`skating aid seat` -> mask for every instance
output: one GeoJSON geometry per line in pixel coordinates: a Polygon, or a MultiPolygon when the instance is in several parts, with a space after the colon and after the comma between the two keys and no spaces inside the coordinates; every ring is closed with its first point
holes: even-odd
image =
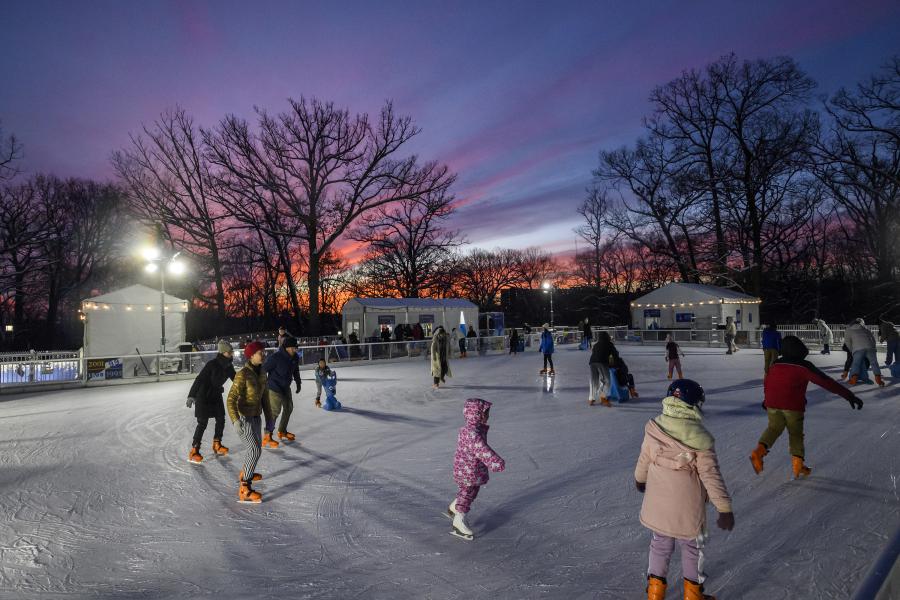
{"type": "Polygon", "coordinates": [[[629,399],[629,392],[627,388],[619,384],[617,376],[617,371],[614,367],[609,369],[610,377],[610,394],[606,397],[610,400],[613,400],[620,403],[625,402],[629,399]]]}

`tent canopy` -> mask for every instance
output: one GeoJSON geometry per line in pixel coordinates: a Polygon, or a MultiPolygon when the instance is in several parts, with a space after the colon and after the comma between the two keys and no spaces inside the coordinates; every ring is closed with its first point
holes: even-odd
{"type": "Polygon", "coordinates": [[[724,300],[725,303],[737,303],[752,304],[761,303],[759,298],[724,288],[702,284],[686,283],[670,283],[635,300],[632,304],[637,307],[649,305],[667,305],[694,302],[718,303],[724,300]]]}
{"type": "MultiPolygon", "coordinates": [[[[139,284],[83,300],[82,309],[85,316],[84,331],[84,354],[90,357],[116,357],[157,352],[160,347],[161,330],[160,305],[160,291],[139,284]]],[[[188,301],[168,294],[165,297],[166,349],[170,351],[177,349],[178,344],[185,341],[185,317],[188,310],[188,301]]]]}

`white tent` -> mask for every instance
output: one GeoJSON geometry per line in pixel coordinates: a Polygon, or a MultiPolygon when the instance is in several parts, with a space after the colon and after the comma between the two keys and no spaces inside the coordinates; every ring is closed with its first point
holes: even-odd
{"type": "MultiPolygon", "coordinates": [[[[84,356],[89,357],[118,357],[140,353],[152,354],[159,351],[161,336],[161,302],[160,291],[138,284],[82,301],[82,310],[85,316],[84,337],[84,356]]],[[[177,350],[178,344],[185,341],[185,318],[189,302],[166,293],[165,302],[166,349],[170,351],[177,350]]]]}
{"type": "Polygon", "coordinates": [[[421,324],[427,335],[431,335],[432,328],[442,325],[449,332],[462,323],[477,325],[478,319],[478,305],[464,299],[392,298],[352,298],[345,303],[342,310],[343,318],[343,332],[345,336],[355,331],[361,341],[378,336],[383,325],[392,331],[397,324],[421,324]]]}
{"type": "Polygon", "coordinates": [[[700,284],[686,283],[670,283],[631,302],[632,324],[637,329],[665,329],[688,328],[710,329],[724,324],[728,316],[733,317],[739,331],[753,330],[759,328],[759,318],[758,305],[762,302],[759,298],[724,288],[700,284]]]}

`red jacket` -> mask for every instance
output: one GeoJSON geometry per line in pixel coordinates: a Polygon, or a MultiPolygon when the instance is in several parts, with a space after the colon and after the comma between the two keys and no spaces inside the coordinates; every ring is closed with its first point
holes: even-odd
{"type": "Polygon", "coordinates": [[[854,396],[850,390],[829,377],[807,361],[797,362],[787,362],[782,359],[772,365],[764,382],[765,401],[764,406],[768,408],[805,412],[807,386],[811,382],[850,401],[854,396]]]}

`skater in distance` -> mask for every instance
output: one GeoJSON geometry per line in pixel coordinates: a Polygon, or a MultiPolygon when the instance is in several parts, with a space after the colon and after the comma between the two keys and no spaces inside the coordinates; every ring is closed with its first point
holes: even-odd
{"type": "Polygon", "coordinates": [[[544,323],[540,341],[539,351],[543,354],[543,369],[539,372],[543,375],[544,374],[554,375],[555,373],[552,357],[554,350],[554,342],[549,323],[544,323]],[[548,362],[549,364],[549,372],[548,369],[548,362]]]}

